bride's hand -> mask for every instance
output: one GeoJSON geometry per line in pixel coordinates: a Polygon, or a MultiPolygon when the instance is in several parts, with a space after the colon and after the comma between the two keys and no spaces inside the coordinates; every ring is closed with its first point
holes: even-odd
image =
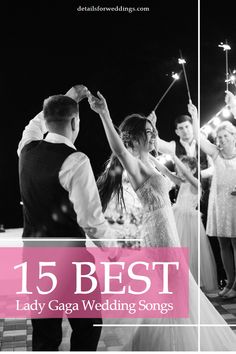
{"type": "Polygon", "coordinates": [[[88,101],[90,105],[91,109],[100,115],[102,115],[108,113],[109,113],[107,104],[105,99],[99,91],[98,90],[97,94],[99,98],[96,97],[91,94],[90,95],[89,94],[88,101]]]}

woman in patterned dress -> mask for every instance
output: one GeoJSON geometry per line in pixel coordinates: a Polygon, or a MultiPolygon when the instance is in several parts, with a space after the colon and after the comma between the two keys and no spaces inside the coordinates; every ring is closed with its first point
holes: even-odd
{"type": "MultiPolygon", "coordinates": [[[[221,255],[227,278],[227,284],[218,294],[224,298],[228,299],[236,297],[236,197],[235,193],[236,177],[236,128],[231,122],[227,121],[222,123],[217,127],[216,132],[217,145],[213,144],[206,138],[204,134],[200,134],[200,146],[203,151],[211,157],[213,161],[214,169],[209,199],[208,211],[207,228],[206,233],[210,236],[217,236],[219,241],[221,251],[221,255]]],[[[195,134],[197,134],[197,113],[192,114],[195,134]]]]}

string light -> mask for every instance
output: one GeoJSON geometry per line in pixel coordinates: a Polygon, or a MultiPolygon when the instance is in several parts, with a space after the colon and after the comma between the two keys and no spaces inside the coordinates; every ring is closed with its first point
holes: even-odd
{"type": "Polygon", "coordinates": [[[214,117],[209,120],[206,124],[202,126],[200,130],[205,133],[208,134],[210,134],[215,128],[217,126],[221,123],[222,119],[219,117],[221,114],[222,118],[229,118],[231,114],[231,112],[228,107],[228,105],[225,105],[221,110],[216,113],[214,117]]]}
{"type": "Polygon", "coordinates": [[[214,117],[212,121],[212,122],[215,127],[219,125],[221,122],[221,121],[219,117],[214,117]]]}
{"type": "Polygon", "coordinates": [[[201,128],[201,129],[203,132],[204,133],[208,136],[213,130],[211,126],[210,125],[206,125],[201,128]]]}
{"type": "Polygon", "coordinates": [[[230,117],[231,113],[229,109],[227,108],[229,107],[225,107],[222,112],[223,117],[226,118],[230,117]]]}

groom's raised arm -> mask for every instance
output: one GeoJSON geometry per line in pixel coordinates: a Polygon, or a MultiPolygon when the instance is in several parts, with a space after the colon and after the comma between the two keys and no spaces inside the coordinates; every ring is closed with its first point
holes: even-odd
{"type": "Polygon", "coordinates": [[[19,156],[24,146],[31,142],[31,141],[38,140],[42,140],[44,136],[44,135],[47,131],[43,115],[42,111],[34,117],[24,129],[21,140],[19,143],[17,152],[18,156],[19,156]]]}
{"type": "MultiPolygon", "coordinates": [[[[48,131],[45,122],[43,114],[43,111],[42,111],[36,115],[29,123],[25,128],[23,132],[21,140],[19,143],[17,152],[18,156],[19,156],[24,146],[31,142],[32,141],[38,140],[42,140],[44,136],[47,132],[48,131]]],[[[89,92],[87,88],[83,85],[76,85],[71,88],[66,92],[65,96],[67,96],[73,99],[78,103],[84,98],[88,96],[89,92]]]]}

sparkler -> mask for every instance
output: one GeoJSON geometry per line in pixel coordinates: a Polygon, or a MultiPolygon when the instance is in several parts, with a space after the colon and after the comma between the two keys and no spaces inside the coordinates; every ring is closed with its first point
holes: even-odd
{"type": "Polygon", "coordinates": [[[182,72],[182,71],[178,73],[172,73],[172,76],[173,80],[169,86],[159,100],[156,105],[154,109],[153,110],[153,111],[157,111],[156,110],[160,104],[171,88],[178,79],[179,81],[180,76],[182,72]]]}
{"type": "Polygon", "coordinates": [[[218,46],[219,47],[221,47],[225,53],[226,69],[226,81],[225,79],[226,85],[226,91],[228,91],[229,79],[228,61],[228,51],[232,49],[231,48],[228,44],[226,39],[226,43],[225,44],[221,42],[218,46]]]}
{"type": "Polygon", "coordinates": [[[222,114],[224,118],[225,118],[229,117],[230,113],[229,108],[228,110],[228,105],[225,105],[222,109],[217,112],[214,117],[209,120],[204,126],[202,126],[200,130],[203,131],[205,131],[208,135],[214,128],[210,126],[212,125],[216,126],[220,124],[221,122],[220,118],[217,117],[221,114],[222,114]],[[229,112],[229,116],[228,114],[229,112]]]}
{"type": "Polygon", "coordinates": [[[186,62],[185,59],[183,59],[181,51],[180,52],[180,58],[178,59],[178,63],[182,65],[185,79],[187,91],[189,100],[189,103],[192,103],[190,92],[189,87],[188,81],[186,73],[185,66],[186,62]]]}

